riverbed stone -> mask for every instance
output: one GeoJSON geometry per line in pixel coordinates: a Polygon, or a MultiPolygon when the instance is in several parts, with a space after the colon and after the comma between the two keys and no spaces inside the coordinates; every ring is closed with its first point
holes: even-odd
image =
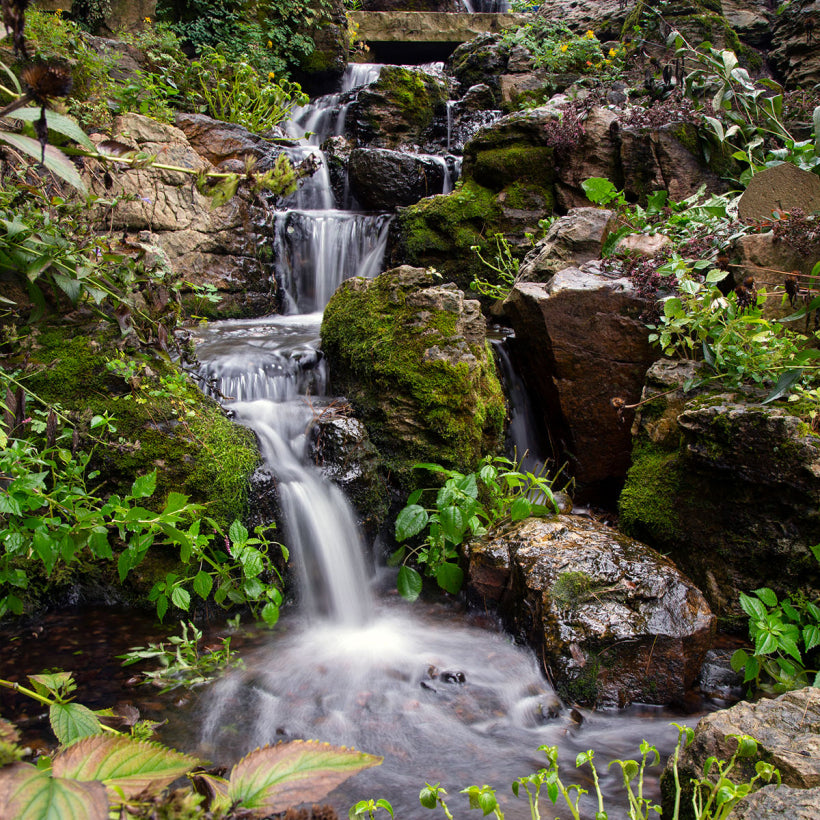
{"type": "Polygon", "coordinates": [[[684,393],[681,385],[702,375],[696,363],[660,360],[649,369],[633,428],[632,462],[619,503],[621,529],[665,552],[699,585],[724,625],[745,631],[748,619],[739,607],[738,595],[766,585],[782,596],[820,585],[820,568],[810,549],[820,541],[820,442],[794,404],[761,404],[768,391],[760,388],[710,389],[707,384],[684,393]]]}
{"type": "Polygon", "coordinates": [[[433,271],[405,266],[385,272],[374,279],[353,278],[343,283],[328,303],[322,323],[322,348],[328,359],[334,391],[346,395],[395,478],[404,483],[414,482],[412,464],[419,461],[440,463],[464,470],[473,470],[483,455],[497,451],[501,444],[505,414],[504,398],[486,342],[486,329],[478,301],[468,299],[451,283],[443,284],[433,271]]]}
{"type": "MultiPolygon", "coordinates": [[[[793,798],[798,807],[810,797],[808,790],[820,792],[820,688],[806,687],[771,699],[762,699],[754,703],[741,702],[732,707],[709,714],[697,724],[693,741],[681,752],[678,768],[682,787],[681,820],[692,820],[691,793],[691,779],[702,777],[705,761],[713,756],[722,761],[729,761],[738,745],[731,735],[746,734],[758,742],[758,752],[755,756],[738,759],[729,777],[734,783],[747,782],[755,775],[755,764],[762,759],[779,769],[783,785],[803,794],[784,792],[774,801],[770,792],[748,801],[740,813],[740,817],[777,817],[782,815],[765,811],[780,811],[784,798],[790,805],[793,798]]],[[[671,812],[674,796],[674,785],[670,761],[661,780],[661,788],[664,813],[671,812]]],[[[802,816],[796,813],[783,815],[790,818],[802,816]]]]}
{"type": "Polygon", "coordinates": [[[756,791],[739,802],[731,814],[731,820],[817,820],[820,803],[820,787],[809,789],[798,789],[784,785],[770,784],[756,791]]]}
{"type": "Polygon", "coordinates": [[[567,268],[555,274],[547,284],[523,281],[515,285],[503,305],[515,331],[515,339],[510,342],[537,407],[541,407],[545,424],[582,491],[610,493],[621,483],[629,466],[631,410],[622,407],[638,401],[647,369],[660,354],[648,342],[648,332],[640,316],[646,304],[628,280],[589,269],[567,268]]]}
{"type": "Polygon", "coordinates": [[[531,643],[544,657],[561,697],[589,705],[623,706],[635,700],[665,704],[682,697],[695,680],[714,633],[715,620],[702,594],[664,557],[649,548],[589,518],[565,514],[551,519],[530,519],[514,524],[498,535],[468,545],[467,598],[476,605],[499,612],[508,628],[531,643]]]}

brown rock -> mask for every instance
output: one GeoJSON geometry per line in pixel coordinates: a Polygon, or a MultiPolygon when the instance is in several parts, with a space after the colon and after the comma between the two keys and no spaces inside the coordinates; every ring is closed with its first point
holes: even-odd
{"type": "Polygon", "coordinates": [[[776,211],[790,212],[797,208],[808,214],[820,209],[820,177],[813,173],[801,169],[790,163],[783,163],[759,172],[752,177],[738,204],[738,212],[741,220],[747,222],[771,220],[776,211]]]}

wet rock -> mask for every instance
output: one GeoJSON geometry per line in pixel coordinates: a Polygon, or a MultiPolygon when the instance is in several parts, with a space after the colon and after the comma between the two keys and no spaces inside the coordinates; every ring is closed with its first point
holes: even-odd
{"type": "Polygon", "coordinates": [[[621,529],[668,554],[704,591],[714,611],[730,627],[734,621],[745,630],[747,619],[738,606],[738,593],[768,585],[784,596],[801,587],[820,584],[820,572],[809,548],[820,541],[820,445],[804,421],[792,414],[790,406],[760,405],[766,390],[715,391],[704,386],[685,394],[678,388],[697,374],[695,363],[659,361],[648,372],[641,400],[655,399],[639,408],[633,429],[632,463],[619,503],[621,529]]]}
{"type": "Polygon", "coordinates": [[[335,201],[341,207],[347,207],[346,201],[349,196],[348,173],[348,163],[354,146],[350,140],[343,136],[331,136],[323,142],[321,148],[327,163],[331,186],[335,201]]]}
{"type": "Polygon", "coordinates": [[[518,280],[528,282],[547,282],[553,274],[567,267],[578,267],[584,263],[600,257],[603,245],[615,221],[615,213],[608,210],[590,207],[572,209],[568,214],[554,222],[547,233],[526,256],[520,266],[518,280]]]}
{"type": "Polygon", "coordinates": [[[348,279],[335,293],[325,311],[322,326],[322,348],[328,359],[335,393],[345,393],[389,468],[403,481],[411,480],[413,462],[430,461],[472,469],[484,453],[493,452],[500,445],[505,412],[504,400],[491,356],[486,352],[486,327],[477,301],[469,300],[453,284],[439,284],[431,271],[405,266],[386,272],[372,280],[348,279]]]}
{"type": "Polygon", "coordinates": [[[553,441],[558,442],[582,490],[607,493],[624,478],[629,465],[631,415],[612,404],[615,397],[630,405],[638,400],[646,371],[659,354],[648,342],[648,331],[639,317],[645,305],[628,280],[569,267],[554,275],[549,283],[517,283],[504,304],[515,331],[514,349],[526,381],[542,411],[553,441]]]}
{"type": "Polygon", "coordinates": [[[263,160],[271,155],[270,144],[241,125],[220,121],[202,114],[178,113],[175,118],[175,124],[183,133],[194,150],[219,170],[231,172],[245,172],[247,159],[263,160]]]}
{"type": "Polygon", "coordinates": [[[386,149],[365,149],[357,148],[351,152],[348,170],[351,189],[357,200],[364,208],[381,211],[391,210],[398,206],[410,205],[425,197],[442,192],[445,176],[445,168],[442,163],[434,159],[386,149]]]}
{"type": "Polygon", "coordinates": [[[710,649],[706,654],[698,679],[698,687],[703,695],[710,698],[736,701],[743,697],[744,692],[743,683],[743,676],[732,669],[730,661],[734,650],[726,649],[710,649]]]}
{"type": "MultiPolygon", "coordinates": [[[[736,750],[736,741],[729,735],[748,734],[758,742],[758,756],[739,759],[730,775],[732,782],[748,782],[755,773],[755,763],[761,759],[772,764],[780,771],[783,785],[798,790],[820,791],[820,689],[807,687],[800,690],[787,693],[775,699],[763,699],[755,703],[741,702],[730,708],[709,714],[698,723],[693,741],[681,754],[678,767],[683,788],[681,820],[692,819],[690,779],[701,777],[706,760],[713,756],[726,762],[736,750]]],[[[758,813],[766,806],[780,805],[780,801],[770,803],[770,792],[746,803],[740,817],[775,817],[779,815],[758,813]],[[755,814],[745,814],[756,805],[755,814]]],[[[669,762],[661,782],[664,814],[671,811],[674,795],[674,785],[669,762]]],[[[787,792],[780,797],[795,798],[798,807],[811,795],[792,795],[787,792]]],[[[789,818],[801,816],[788,814],[789,818]]]]}
{"type": "Polygon", "coordinates": [[[625,705],[634,700],[664,704],[680,698],[694,682],[714,633],[715,621],[702,594],[667,559],[643,545],[584,517],[564,515],[551,519],[529,519],[514,525],[497,537],[469,545],[467,595],[474,604],[499,611],[509,629],[530,641],[545,656],[560,696],[586,704],[625,705]]]}
{"type": "Polygon", "coordinates": [[[816,820],[820,803],[820,787],[809,789],[796,789],[785,785],[769,784],[740,801],[731,814],[732,820],[816,820]]]}
{"type": "Polygon", "coordinates": [[[511,48],[502,42],[500,35],[488,33],[477,37],[472,40],[457,47],[447,64],[448,70],[456,79],[459,84],[460,93],[464,94],[470,87],[480,83],[488,85],[494,92],[498,90],[500,74],[506,73],[511,48]]]}
{"type": "Polygon", "coordinates": [[[785,4],[780,13],[775,16],[772,28],[773,42],[777,45],[769,54],[770,59],[782,76],[788,89],[797,89],[811,86],[820,81],[820,57],[816,40],[820,31],[820,6],[815,2],[804,1],[785,4]]]}
{"type": "Polygon", "coordinates": [[[437,109],[444,109],[448,94],[445,81],[423,71],[397,66],[384,66],[381,71],[378,80],[360,91],[352,108],[351,115],[354,121],[354,135],[359,147],[389,148],[394,149],[406,146],[425,146],[430,140],[437,109]]]}

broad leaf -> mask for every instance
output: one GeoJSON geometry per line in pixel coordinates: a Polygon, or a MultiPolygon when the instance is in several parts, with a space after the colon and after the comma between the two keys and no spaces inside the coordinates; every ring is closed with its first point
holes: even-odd
{"type": "Polygon", "coordinates": [[[762,404],[767,404],[780,398],[787,393],[792,386],[800,379],[803,373],[803,368],[797,368],[783,372],[772,390],[767,397],[763,400],[762,404]]]}
{"type": "Polygon", "coordinates": [[[173,781],[199,765],[199,761],[195,758],[151,742],[135,740],[127,736],[98,735],[78,741],[57,756],[52,763],[54,776],[71,778],[82,781],[98,780],[103,782],[107,788],[112,801],[120,801],[117,790],[121,790],[126,799],[133,797],[144,791],[155,794],[160,792],[173,781]]]}
{"type": "Polygon", "coordinates": [[[418,597],[422,588],[422,579],[418,572],[412,568],[405,565],[399,569],[397,581],[397,588],[400,595],[408,601],[415,601],[418,597]]]}
{"type": "Polygon", "coordinates": [[[407,506],[398,514],[395,525],[395,532],[397,540],[401,541],[416,535],[422,531],[428,522],[428,513],[424,508],[416,504],[407,506]]]}
{"type": "Polygon", "coordinates": [[[464,532],[466,525],[462,511],[456,506],[448,506],[441,510],[440,515],[440,520],[442,532],[446,538],[454,544],[459,544],[463,539],[464,532]]]}
{"type": "Polygon", "coordinates": [[[39,163],[42,158],[44,166],[67,182],[83,194],[87,194],[87,189],[76,168],[67,156],[51,145],[46,145],[44,156],[41,144],[36,140],[21,134],[15,134],[0,130],[0,141],[6,142],[34,159],[39,163]]]}
{"type": "Polygon", "coordinates": [[[150,473],[139,477],[133,482],[130,495],[134,498],[141,498],[150,497],[154,492],[156,488],[156,482],[157,478],[155,470],[150,473]]]}
{"type": "Polygon", "coordinates": [[[4,820],[108,820],[108,802],[103,785],[96,782],[81,782],[54,777],[30,764],[17,762],[0,769],[0,809],[4,820]]]}
{"type": "Polygon", "coordinates": [[[526,518],[530,516],[532,512],[532,506],[530,501],[526,498],[520,495],[513,503],[510,510],[510,516],[512,521],[518,521],[526,518]]]}
{"type": "Polygon", "coordinates": [[[229,537],[232,543],[236,546],[243,545],[248,541],[249,535],[247,528],[238,520],[234,520],[229,529],[229,537]]]}
{"type": "Polygon", "coordinates": [[[463,572],[458,565],[451,563],[442,563],[436,571],[436,579],[439,586],[446,591],[455,595],[460,591],[463,581],[463,572]]]}
{"type": "Polygon", "coordinates": [[[102,731],[102,727],[96,715],[84,705],[76,703],[55,703],[50,706],[49,717],[51,728],[61,745],[69,745],[83,738],[98,734],[102,731]]]}
{"type": "MultiPolygon", "coordinates": [[[[69,117],[52,110],[45,110],[47,127],[73,140],[87,150],[93,152],[97,150],[95,145],[78,124],[78,123],[69,117]]],[[[39,107],[29,107],[16,110],[8,116],[12,118],[29,122],[33,122],[40,119],[41,111],[39,107]]]]}
{"type": "Polygon", "coordinates": [[[207,599],[213,587],[213,580],[210,574],[203,570],[200,570],[193,580],[193,587],[196,593],[203,599],[207,599]]]}
{"type": "Polygon", "coordinates": [[[259,749],[249,754],[234,766],[229,779],[228,796],[243,808],[258,811],[257,817],[284,811],[289,807],[301,803],[319,801],[349,777],[364,769],[381,764],[383,758],[350,749],[312,741],[295,741],[259,749]]]}

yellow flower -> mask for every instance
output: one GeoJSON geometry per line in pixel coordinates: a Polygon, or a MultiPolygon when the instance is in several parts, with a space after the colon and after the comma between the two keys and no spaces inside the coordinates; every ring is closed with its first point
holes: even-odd
{"type": "Polygon", "coordinates": [[[588,29],[584,36],[585,36],[586,39],[594,39],[595,35],[593,31],[588,29]]]}
{"type": "Polygon", "coordinates": [[[563,44],[560,48],[560,49],[562,53],[567,51],[568,50],[568,46],[567,44],[563,44]]]}
{"type": "Polygon", "coordinates": [[[151,18],[149,17],[145,17],[144,20],[145,23],[150,24],[151,22],[151,18]]]}
{"type": "Polygon", "coordinates": [[[609,58],[613,58],[617,56],[617,52],[615,48],[610,48],[609,53],[609,58]]]}
{"type": "Polygon", "coordinates": [[[60,8],[59,8],[55,10],[55,14],[58,18],[62,16],[63,10],[60,8]]]}
{"type": "Polygon", "coordinates": [[[269,39],[267,42],[267,46],[269,49],[272,48],[273,45],[272,40],[269,39]]]}
{"type": "Polygon", "coordinates": [[[274,81],[275,79],[275,72],[271,71],[270,71],[268,75],[269,82],[270,81],[274,81]]]}
{"type": "Polygon", "coordinates": [[[610,65],[612,62],[612,60],[608,59],[607,59],[604,61],[606,65],[610,65]]]}

